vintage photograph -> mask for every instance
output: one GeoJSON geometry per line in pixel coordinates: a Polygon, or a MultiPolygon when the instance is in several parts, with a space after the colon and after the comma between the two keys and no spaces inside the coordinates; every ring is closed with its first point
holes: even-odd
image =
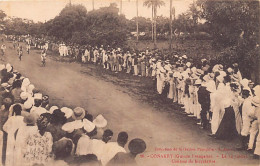
{"type": "Polygon", "coordinates": [[[0,166],[207,166],[260,166],[260,50],[260,25],[260,0],[254,0],[0,0],[0,166]]]}

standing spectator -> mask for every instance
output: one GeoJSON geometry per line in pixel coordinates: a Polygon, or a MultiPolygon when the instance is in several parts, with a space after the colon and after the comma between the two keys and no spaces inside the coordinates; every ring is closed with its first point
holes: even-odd
{"type": "Polygon", "coordinates": [[[27,44],[26,48],[27,50],[28,55],[30,51],[30,44],[27,44]]]}
{"type": "Polygon", "coordinates": [[[11,115],[6,122],[3,127],[4,131],[8,134],[7,143],[6,156],[6,160],[5,165],[7,166],[11,166],[15,165],[14,160],[14,156],[15,138],[15,134],[18,129],[19,128],[26,125],[23,120],[25,115],[25,113],[29,114],[27,112],[23,111],[21,105],[17,104],[13,106],[13,110],[12,112],[14,113],[12,117],[11,115]]]}
{"type": "Polygon", "coordinates": [[[146,143],[141,139],[137,138],[132,140],[131,140],[128,145],[128,148],[130,152],[128,153],[121,152],[116,154],[114,158],[106,165],[109,166],[120,166],[124,165],[125,166],[137,166],[137,164],[135,160],[135,157],[139,154],[144,152],[146,148],[146,143]]]}
{"type": "Polygon", "coordinates": [[[3,57],[5,55],[6,45],[4,43],[1,47],[1,53],[3,57]]]}

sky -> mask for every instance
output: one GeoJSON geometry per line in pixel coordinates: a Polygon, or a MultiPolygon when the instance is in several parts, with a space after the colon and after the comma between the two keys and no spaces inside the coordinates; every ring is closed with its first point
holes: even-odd
{"type": "MultiPolygon", "coordinates": [[[[69,0],[0,0],[0,10],[3,10],[8,16],[12,16],[29,19],[35,22],[39,22],[37,21],[43,22],[52,19],[59,14],[61,10],[65,7],[69,0]]],[[[122,7],[123,14],[129,19],[130,19],[136,16],[136,0],[123,0],[122,7]]],[[[194,0],[173,0],[173,5],[176,11],[176,16],[188,10],[189,6],[194,0]]],[[[151,18],[151,8],[149,9],[143,5],[144,0],[138,0],[139,15],[147,18],[151,18]]],[[[119,8],[120,0],[94,0],[94,5],[95,9],[106,6],[109,6],[110,3],[117,3],[119,8]]],[[[162,15],[168,17],[169,17],[170,5],[170,0],[163,0],[166,4],[158,9],[158,16],[162,15]]],[[[93,8],[92,4],[92,0],[71,0],[72,4],[80,4],[84,5],[87,9],[87,11],[91,11],[93,8]]]]}

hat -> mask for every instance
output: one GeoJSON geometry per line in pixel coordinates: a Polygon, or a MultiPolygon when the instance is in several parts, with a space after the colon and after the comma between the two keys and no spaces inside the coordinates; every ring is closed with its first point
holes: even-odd
{"type": "Polygon", "coordinates": [[[233,69],[229,67],[227,70],[228,73],[232,73],[233,71],[233,69]]]}
{"type": "Polygon", "coordinates": [[[168,60],[166,60],[165,63],[170,63],[170,61],[168,60]]]}
{"type": "Polygon", "coordinates": [[[6,88],[10,85],[7,83],[3,83],[0,85],[4,88],[6,88]]]}
{"type": "Polygon", "coordinates": [[[250,79],[248,84],[250,85],[254,85],[254,82],[251,80],[250,79]]]}
{"type": "Polygon", "coordinates": [[[29,109],[32,108],[33,104],[31,101],[32,100],[27,100],[26,102],[25,100],[24,107],[25,109],[29,109]]]}
{"type": "Polygon", "coordinates": [[[195,74],[199,76],[203,74],[204,73],[203,70],[199,69],[197,69],[195,74]]]}
{"type": "Polygon", "coordinates": [[[256,107],[260,107],[260,97],[258,96],[254,96],[252,100],[252,104],[256,106],[256,107]]]}
{"type": "Polygon", "coordinates": [[[26,100],[28,97],[28,93],[27,92],[23,92],[20,94],[20,98],[23,100],[26,100]]]}
{"type": "Polygon", "coordinates": [[[218,66],[218,70],[222,71],[223,69],[223,65],[219,64],[218,66]]]}
{"type": "Polygon", "coordinates": [[[84,119],[83,122],[83,126],[85,130],[89,133],[93,131],[95,128],[95,124],[90,121],[86,119],[84,119]]]}
{"type": "Polygon", "coordinates": [[[71,117],[73,113],[72,109],[71,109],[67,107],[63,107],[62,106],[61,111],[65,113],[65,116],[67,119],[71,117]]]}
{"type": "Polygon", "coordinates": [[[188,61],[186,64],[187,67],[190,67],[191,65],[190,61],[189,63],[188,61]]]}
{"type": "Polygon", "coordinates": [[[201,85],[202,82],[201,79],[197,79],[195,82],[195,85],[201,85]]]}
{"type": "Polygon", "coordinates": [[[207,74],[209,75],[209,78],[213,79],[214,78],[214,74],[212,73],[207,74]]]}
{"type": "Polygon", "coordinates": [[[34,95],[34,99],[42,100],[42,94],[40,93],[35,93],[34,95]]]}
{"type": "Polygon", "coordinates": [[[1,70],[5,69],[5,65],[3,64],[0,65],[0,70],[1,70]]]}
{"type": "Polygon", "coordinates": [[[49,110],[49,111],[51,114],[55,111],[53,110],[60,109],[56,106],[52,106],[49,110]]]}
{"type": "Polygon", "coordinates": [[[200,62],[208,61],[204,58],[200,60],[202,61],[200,62]]]}
{"type": "Polygon", "coordinates": [[[93,122],[97,127],[102,128],[106,126],[107,125],[107,121],[100,113],[93,121],[93,122]]]}
{"type": "Polygon", "coordinates": [[[32,92],[34,90],[35,86],[33,84],[29,84],[31,85],[28,85],[27,91],[30,92],[32,92]]]}
{"type": "Polygon", "coordinates": [[[238,67],[238,65],[239,64],[235,63],[234,62],[233,67],[238,67]]]}
{"type": "Polygon", "coordinates": [[[85,110],[84,109],[80,107],[76,107],[73,111],[72,118],[75,120],[80,120],[84,118],[85,116],[85,110]]]}
{"type": "Polygon", "coordinates": [[[131,153],[135,154],[139,154],[145,151],[146,147],[146,143],[141,139],[137,138],[132,140],[131,140],[128,145],[128,148],[131,153]]]}
{"type": "Polygon", "coordinates": [[[196,73],[196,69],[197,71],[196,67],[192,67],[191,69],[192,73],[196,73]]]}
{"type": "Polygon", "coordinates": [[[187,55],[183,55],[182,58],[187,59],[187,55]]]}
{"type": "Polygon", "coordinates": [[[12,69],[12,67],[9,63],[7,64],[6,65],[7,72],[10,72],[12,69]]]}
{"type": "Polygon", "coordinates": [[[36,122],[36,116],[35,115],[30,113],[30,114],[25,115],[23,121],[25,122],[23,123],[34,125],[36,122]]]}
{"type": "Polygon", "coordinates": [[[30,80],[28,78],[24,78],[22,84],[22,86],[26,87],[26,86],[30,85],[30,80]]]}

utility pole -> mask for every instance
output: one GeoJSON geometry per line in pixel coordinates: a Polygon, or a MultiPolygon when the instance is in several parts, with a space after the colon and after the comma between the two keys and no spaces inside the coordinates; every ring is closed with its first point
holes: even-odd
{"type": "Polygon", "coordinates": [[[172,51],[172,0],[170,0],[170,46],[169,47],[171,53],[172,51]]]}
{"type": "Polygon", "coordinates": [[[94,10],[94,0],[92,0],[93,12],[94,10]]]}
{"type": "Polygon", "coordinates": [[[154,39],[154,5],[152,3],[152,42],[154,39]]]}
{"type": "Polygon", "coordinates": [[[137,34],[137,38],[136,39],[138,44],[139,37],[139,33],[138,22],[138,0],[136,0],[136,2],[137,13],[136,22],[137,34]]]}
{"type": "Polygon", "coordinates": [[[122,0],[120,0],[120,15],[122,15],[122,0]]]}

